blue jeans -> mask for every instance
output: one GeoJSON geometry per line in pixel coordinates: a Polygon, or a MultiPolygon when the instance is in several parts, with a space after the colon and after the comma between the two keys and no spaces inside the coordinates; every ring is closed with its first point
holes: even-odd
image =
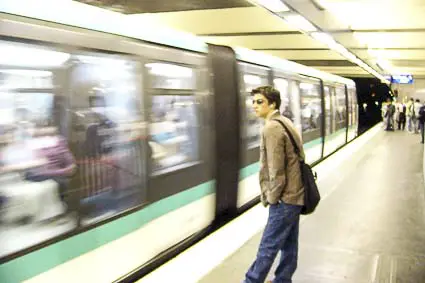
{"type": "Polygon", "coordinates": [[[281,251],[281,258],[275,273],[274,283],[291,283],[293,275],[297,267],[298,251],[299,220],[302,206],[280,203],[269,206],[269,216],[260,244],[256,259],[246,274],[244,283],[263,283],[279,251],[281,251]]]}

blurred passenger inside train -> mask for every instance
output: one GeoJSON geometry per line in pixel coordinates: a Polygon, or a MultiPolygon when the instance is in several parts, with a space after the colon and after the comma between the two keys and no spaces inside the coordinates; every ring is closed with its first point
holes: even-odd
{"type": "Polygon", "coordinates": [[[25,176],[27,180],[37,182],[48,180],[54,180],[59,186],[61,199],[63,200],[67,187],[68,181],[74,172],[76,167],[74,158],[68,147],[66,139],[58,134],[58,129],[52,126],[39,129],[34,132],[34,136],[31,140],[31,147],[37,156],[44,159],[45,163],[38,167],[28,170],[25,176]]]}
{"type": "Polygon", "coordinates": [[[281,116],[279,112],[281,100],[279,91],[270,86],[258,87],[252,91],[253,99],[253,108],[257,117],[266,120],[261,136],[260,155],[260,173],[261,201],[265,207],[269,206],[268,222],[265,228],[256,259],[245,275],[245,283],[263,282],[268,274],[278,252],[280,251],[282,255],[275,273],[275,282],[290,282],[297,266],[299,222],[301,210],[304,203],[304,192],[299,164],[299,157],[304,158],[302,139],[294,125],[288,118],[281,116]],[[290,137],[291,135],[300,151],[299,156],[292,144],[290,137]]]}
{"type": "Polygon", "coordinates": [[[22,219],[29,219],[34,222],[49,220],[64,215],[67,210],[66,205],[62,202],[66,186],[66,178],[74,172],[74,159],[67,146],[64,138],[58,135],[55,127],[31,127],[30,112],[26,109],[17,109],[15,117],[28,119],[17,121],[15,135],[9,139],[1,151],[0,188],[0,193],[5,200],[5,208],[2,214],[2,220],[9,223],[18,221],[22,219]]]}
{"type": "Polygon", "coordinates": [[[293,121],[294,117],[290,107],[288,104],[287,106],[282,107],[284,108],[284,109],[281,114],[292,121],[293,121]]]}

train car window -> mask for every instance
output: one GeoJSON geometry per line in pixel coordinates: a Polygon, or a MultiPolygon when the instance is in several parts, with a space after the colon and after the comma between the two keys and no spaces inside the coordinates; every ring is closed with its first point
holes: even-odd
{"type": "Polygon", "coordinates": [[[157,171],[186,163],[193,162],[198,160],[198,130],[196,102],[194,96],[165,96],[154,96],[152,99],[151,123],[149,128],[150,132],[150,146],[152,151],[153,171],[157,171]]]}
{"type": "Polygon", "coordinates": [[[347,95],[348,103],[348,125],[350,128],[353,124],[353,110],[352,97],[352,93],[350,88],[348,88],[348,97],[347,95]]]}
{"type": "Polygon", "coordinates": [[[288,118],[293,122],[295,122],[295,115],[293,114],[292,103],[292,98],[289,94],[289,85],[288,80],[281,78],[277,78],[275,79],[274,80],[274,85],[276,89],[280,91],[281,100],[280,113],[284,116],[288,118]]]}
{"type": "Polygon", "coordinates": [[[0,258],[57,236],[75,228],[77,224],[76,218],[70,214],[68,181],[73,170],[74,162],[65,137],[65,129],[61,126],[66,123],[66,117],[58,102],[63,100],[63,75],[68,69],[70,54],[36,45],[0,41],[0,209],[0,229],[1,233],[0,258]]]}
{"type": "Polygon", "coordinates": [[[321,100],[320,85],[315,83],[301,82],[299,86],[300,90],[301,100],[301,113],[302,125],[303,141],[308,142],[318,138],[321,136],[321,127],[322,111],[321,100]]]}
{"type": "Polygon", "coordinates": [[[165,63],[149,63],[145,65],[147,69],[150,76],[150,86],[155,89],[162,89],[189,90],[196,89],[196,78],[195,73],[193,69],[188,67],[165,63]]]}
{"type": "Polygon", "coordinates": [[[152,106],[150,114],[149,135],[149,146],[151,153],[152,173],[157,174],[171,170],[177,170],[182,166],[199,161],[199,135],[198,108],[195,94],[196,84],[196,70],[192,68],[166,63],[151,63],[146,64],[150,77],[151,83],[150,87],[154,89],[152,93],[152,106]]]}
{"type": "Polygon", "coordinates": [[[79,170],[78,175],[75,179],[75,187],[79,190],[82,223],[87,225],[113,215],[140,203],[144,192],[145,176],[145,159],[142,146],[144,122],[142,117],[141,86],[141,75],[139,63],[129,59],[98,55],[84,55],[73,56],[73,63],[70,82],[72,95],[71,106],[73,114],[72,127],[72,147],[79,170]]]}
{"type": "Polygon", "coordinates": [[[332,104],[332,98],[330,88],[329,86],[325,86],[324,88],[325,104],[325,111],[326,119],[325,117],[326,129],[326,136],[331,135],[329,134],[333,133],[333,121],[332,116],[333,118],[332,111],[333,113],[332,104]]]}
{"type": "Polygon", "coordinates": [[[346,98],[345,89],[342,87],[337,87],[336,90],[336,116],[337,130],[341,129],[346,127],[346,118],[347,120],[346,113],[347,108],[346,103],[346,98]]]}
{"type": "Polygon", "coordinates": [[[289,85],[291,102],[292,102],[292,106],[293,120],[294,124],[300,135],[302,134],[301,110],[301,107],[300,103],[301,99],[300,96],[300,92],[299,81],[292,80],[289,85]]]}
{"type": "Polygon", "coordinates": [[[355,124],[355,126],[358,122],[358,104],[357,100],[356,89],[352,89],[351,94],[352,98],[353,116],[353,124],[355,124]]]}
{"type": "Polygon", "coordinates": [[[339,128],[337,128],[337,103],[335,87],[330,87],[331,106],[332,110],[332,124],[331,133],[337,132],[335,131],[339,128]]]}
{"type": "Polygon", "coordinates": [[[263,121],[257,118],[253,110],[252,106],[252,102],[251,91],[256,88],[261,86],[268,85],[268,81],[267,77],[254,74],[244,74],[243,77],[244,87],[244,91],[246,106],[246,115],[247,119],[246,130],[246,140],[248,148],[254,148],[260,146],[260,137],[261,129],[263,125],[263,121]]]}
{"type": "Polygon", "coordinates": [[[356,89],[349,86],[348,90],[348,94],[349,102],[348,107],[349,105],[349,122],[348,139],[351,140],[357,135],[357,123],[358,123],[357,119],[358,115],[357,111],[357,104],[356,89]]]}

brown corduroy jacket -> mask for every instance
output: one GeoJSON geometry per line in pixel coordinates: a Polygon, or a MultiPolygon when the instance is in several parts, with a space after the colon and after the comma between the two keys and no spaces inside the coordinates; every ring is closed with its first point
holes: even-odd
{"type": "Polygon", "coordinates": [[[278,203],[280,199],[286,204],[300,205],[304,205],[304,191],[299,163],[299,157],[296,153],[289,137],[286,131],[278,121],[272,121],[277,119],[283,122],[287,126],[295,140],[301,152],[301,157],[304,158],[304,153],[302,143],[302,139],[293,124],[290,120],[282,116],[276,111],[267,117],[261,136],[260,157],[260,174],[261,200],[264,205],[278,203]]]}

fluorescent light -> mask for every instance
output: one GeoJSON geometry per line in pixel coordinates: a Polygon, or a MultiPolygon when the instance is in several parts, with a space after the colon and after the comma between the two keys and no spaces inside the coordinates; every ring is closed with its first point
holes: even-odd
{"type": "Polygon", "coordinates": [[[317,28],[310,22],[302,16],[298,14],[292,14],[290,15],[284,16],[284,18],[289,24],[294,26],[303,31],[309,32],[313,32],[317,31],[317,28]]]}
{"type": "Polygon", "coordinates": [[[330,48],[336,51],[349,60],[355,63],[358,63],[359,61],[355,55],[349,51],[343,46],[335,41],[330,35],[322,32],[315,32],[311,34],[312,37],[321,42],[325,44],[330,48]]]}
{"type": "Polygon", "coordinates": [[[358,64],[362,62],[352,53],[348,51],[344,51],[346,52],[342,52],[341,54],[348,59],[354,63],[358,64]]]}
{"type": "Polygon", "coordinates": [[[336,43],[334,39],[328,34],[321,32],[314,32],[310,35],[315,39],[325,44],[330,45],[335,45],[336,43]]]}
{"type": "Polygon", "coordinates": [[[37,48],[30,46],[26,46],[14,44],[0,44],[0,65],[14,66],[29,67],[57,67],[62,65],[70,58],[70,54],[67,53],[54,51],[45,49],[37,48]]]}
{"type": "Polygon", "coordinates": [[[382,56],[382,55],[381,52],[382,54],[381,50],[373,49],[368,49],[367,51],[371,56],[378,57],[382,56]]]}
{"type": "MultiPolygon", "coordinates": [[[[310,34],[314,38],[327,45],[332,49],[338,52],[343,56],[354,63],[361,67],[371,74],[380,79],[386,81],[381,75],[369,66],[359,59],[356,56],[334,40],[331,35],[321,32],[314,32],[310,34]]],[[[383,63],[387,68],[388,64],[383,63]]]]}
{"type": "Polygon", "coordinates": [[[278,0],[254,0],[251,2],[253,2],[260,5],[269,10],[276,13],[285,12],[291,11],[290,10],[282,1],[278,0]]]}
{"type": "Polygon", "coordinates": [[[334,46],[331,46],[332,49],[342,54],[352,54],[352,53],[348,51],[345,47],[338,43],[335,43],[334,46]]]}

